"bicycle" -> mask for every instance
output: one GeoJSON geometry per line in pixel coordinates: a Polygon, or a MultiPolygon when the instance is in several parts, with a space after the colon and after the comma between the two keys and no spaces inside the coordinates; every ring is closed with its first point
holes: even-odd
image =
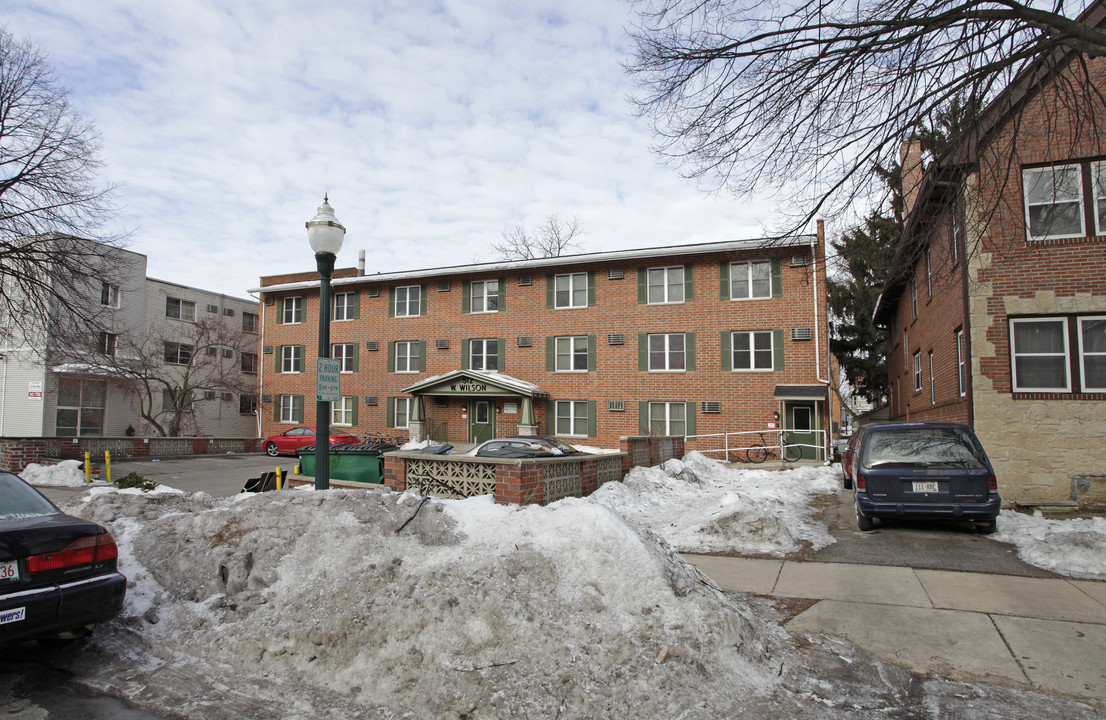
{"type": "Polygon", "coordinates": [[[800,459],[802,455],[802,448],[798,445],[786,444],[783,431],[777,431],[777,442],[769,446],[765,437],[764,433],[760,433],[760,439],[763,445],[754,444],[747,450],[746,455],[749,462],[760,464],[769,458],[781,457],[787,462],[794,462],[800,459]]]}

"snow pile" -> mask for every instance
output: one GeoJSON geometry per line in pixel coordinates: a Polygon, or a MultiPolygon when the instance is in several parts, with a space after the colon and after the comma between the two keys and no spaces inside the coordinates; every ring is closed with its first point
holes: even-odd
{"type": "Polygon", "coordinates": [[[756,619],[749,607],[737,604],[660,540],[600,504],[572,498],[548,507],[496,506],[489,497],[458,501],[428,501],[391,491],[335,491],[246,494],[220,501],[204,494],[93,492],[80,512],[108,526],[120,546],[121,569],[131,581],[125,624],[150,647],[175,655],[173,662],[227,668],[223,674],[247,684],[249,676],[303,683],[382,713],[422,718],[647,717],[709,718],[735,714],[748,699],[774,692],[785,635],[774,623],[756,619]]]}
{"type": "Polygon", "coordinates": [[[1026,563],[1061,574],[1073,577],[1106,580],[1106,518],[1094,517],[1083,519],[1053,520],[1044,518],[1040,512],[1029,515],[1009,510],[1003,510],[998,519],[997,530],[991,537],[996,540],[1016,545],[1019,557],[1026,563]]]}
{"type": "Polygon", "coordinates": [[[588,499],[612,508],[622,515],[662,536],[680,552],[719,552],[782,556],[800,549],[803,541],[818,549],[834,542],[825,525],[812,519],[810,499],[815,494],[835,494],[840,486],[839,466],[803,467],[785,471],[733,469],[693,451],[680,460],[670,460],[658,467],[632,469],[621,483],[606,483],[588,499]]]}
{"type": "MultiPolygon", "coordinates": [[[[18,475],[31,485],[82,487],[90,484],[85,482],[85,474],[83,468],[83,463],[77,460],[64,460],[54,465],[41,465],[31,462],[18,475]]],[[[105,481],[93,480],[93,485],[107,485],[105,481]]]]}

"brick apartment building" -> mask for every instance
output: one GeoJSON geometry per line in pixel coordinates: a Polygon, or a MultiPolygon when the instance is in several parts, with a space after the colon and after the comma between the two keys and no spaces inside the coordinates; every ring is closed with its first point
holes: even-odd
{"type": "MultiPolygon", "coordinates": [[[[918,149],[904,146],[904,186],[910,211],[890,282],[886,285],[874,318],[888,333],[891,420],[951,420],[972,424],[995,465],[1005,501],[1026,505],[1100,503],[1106,499],[1106,250],[1106,149],[1101,132],[1106,113],[1099,90],[1106,85],[1106,60],[1072,54],[1044,59],[1020,77],[984,111],[968,143],[950,150],[924,170],[918,149]],[[1086,121],[1090,109],[1098,122],[1086,121]],[[1078,105],[1078,117],[1068,109],[1078,105]]],[[[1084,20],[1100,27],[1106,18],[1102,3],[1090,7],[1084,20]]]]}
{"type": "MultiPolygon", "coordinates": [[[[644,434],[696,435],[786,427],[811,455],[820,455],[831,410],[827,390],[828,355],[823,240],[816,235],[782,240],[737,241],[365,275],[354,268],[336,270],[332,284],[332,357],[342,358],[341,400],[332,406],[332,426],[364,435],[394,428],[400,434],[462,444],[517,433],[557,435],[577,444],[616,448],[620,436],[644,434]]],[[[261,277],[262,320],[260,365],[262,436],[280,432],[297,423],[313,424],[319,288],[317,273],[261,277]]]]}

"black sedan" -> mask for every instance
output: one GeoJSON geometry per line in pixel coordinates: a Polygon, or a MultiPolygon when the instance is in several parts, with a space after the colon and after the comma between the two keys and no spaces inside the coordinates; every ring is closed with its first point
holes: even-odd
{"type": "Polygon", "coordinates": [[[89,634],[94,626],[118,615],[124,604],[126,578],[117,571],[118,548],[112,536],[99,524],[62,513],[55,505],[16,475],[0,471],[0,645],[35,639],[43,641],[75,639],[89,634]]]}
{"type": "Polygon", "coordinates": [[[536,458],[583,454],[576,448],[556,438],[535,436],[516,436],[490,440],[476,447],[470,454],[480,457],[507,458],[536,458]]]}

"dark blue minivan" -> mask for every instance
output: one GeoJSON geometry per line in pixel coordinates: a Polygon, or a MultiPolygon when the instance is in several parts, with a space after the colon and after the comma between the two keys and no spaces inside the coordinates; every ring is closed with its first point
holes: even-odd
{"type": "Polygon", "coordinates": [[[874,529],[874,518],[926,518],[973,520],[981,533],[994,533],[1001,502],[993,469],[979,441],[969,426],[953,423],[902,423],[867,426],[854,451],[853,468],[855,491],[855,508],[859,530],[866,531],[874,529]]]}

